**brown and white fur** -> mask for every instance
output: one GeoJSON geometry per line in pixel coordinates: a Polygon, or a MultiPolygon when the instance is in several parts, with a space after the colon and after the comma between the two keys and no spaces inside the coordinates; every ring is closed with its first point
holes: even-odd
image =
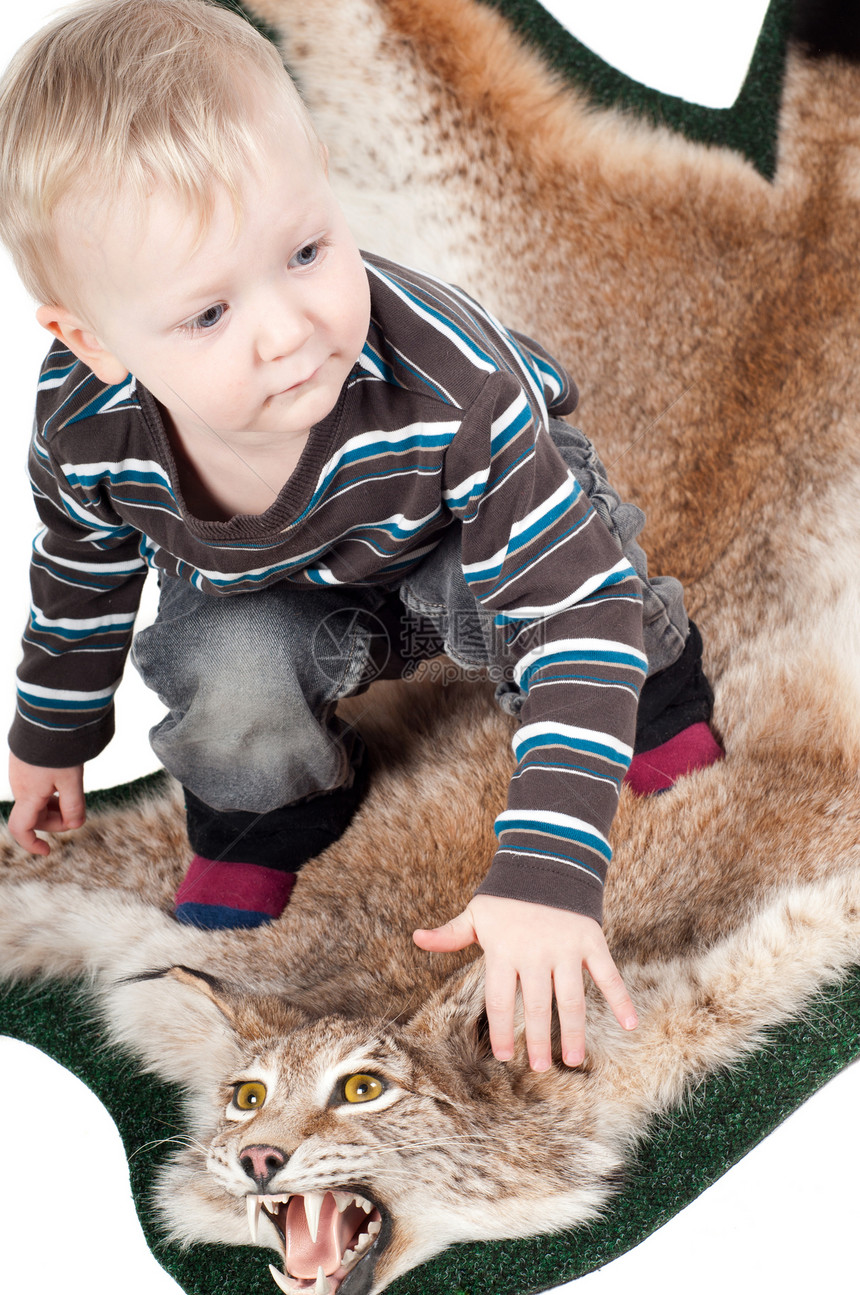
{"type": "MultiPolygon", "coordinates": [[[[4,843],[0,857],[0,969],[9,976],[90,974],[112,1036],[154,1071],[187,1087],[190,1145],[165,1173],[159,1201],[171,1235],[186,1240],[247,1241],[246,1195],[260,1195],[240,1159],[247,1145],[278,1146],[288,1158],[265,1189],[272,1196],[332,1191],[364,1197],[381,1227],[340,1285],[343,1295],[374,1291],[453,1242],[547,1232],[591,1218],[652,1115],[678,1101],[701,1076],[740,1057],[860,958],[860,364],[857,250],[860,239],[860,73],[836,61],[789,64],[774,184],[741,159],[588,107],[515,39],[495,11],[469,0],[256,0],[250,8],[277,30],[330,151],[331,175],[362,245],[459,282],[510,324],[537,337],[567,364],[583,392],[578,418],[624,492],[645,508],[651,569],[679,575],[703,637],[726,759],[649,802],[621,795],[605,931],[641,1015],[639,1030],[625,1036],[597,997],[589,1005],[589,1052],[581,1069],[531,1073],[523,1049],[505,1066],[491,1057],[482,1023],[481,964],[471,953],[441,957],[419,952],[409,933],[454,915],[487,869],[511,767],[511,725],[477,684],[379,684],[346,708],[374,752],[372,790],[345,837],[304,871],[282,920],[256,932],[207,934],[178,927],[167,914],[188,851],[174,797],[94,818],[84,831],[58,841],[47,863],[4,843]],[[341,1098],[344,1078],[367,1071],[386,1082],[381,1098],[352,1108],[341,1098]],[[234,1083],[265,1082],[264,1106],[243,1114],[230,1105],[234,1083]]],[[[279,1248],[276,1231],[263,1215],[259,1242],[279,1248]]]]}

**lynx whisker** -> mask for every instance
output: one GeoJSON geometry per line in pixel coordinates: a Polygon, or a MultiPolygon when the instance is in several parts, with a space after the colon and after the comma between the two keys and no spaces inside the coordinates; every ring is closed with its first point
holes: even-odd
{"type": "Polygon", "coordinates": [[[478,1142],[494,1141],[497,1135],[476,1133],[472,1134],[452,1134],[446,1133],[444,1137],[433,1139],[403,1141],[398,1143],[380,1143],[374,1144],[374,1150],[383,1152],[420,1149],[424,1150],[436,1147],[444,1147],[456,1142],[463,1142],[467,1141],[478,1142]]]}
{"type": "Polygon", "coordinates": [[[208,1152],[208,1148],[196,1139],[186,1134],[178,1134],[171,1136],[149,1141],[136,1148],[128,1157],[130,1161],[137,1156],[161,1146],[170,1145],[184,1146],[199,1151],[204,1158],[208,1152]]]}

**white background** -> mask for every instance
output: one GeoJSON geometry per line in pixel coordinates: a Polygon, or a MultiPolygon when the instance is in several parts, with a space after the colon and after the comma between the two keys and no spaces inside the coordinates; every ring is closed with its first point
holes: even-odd
{"type": "MultiPolygon", "coordinates": [[[[859,1147],[860,1069],[853,1065],[693,1204],[642,1245],[599,1272],[559,1289],[581,1295],[673,1295],[677,1292],[800,1295],[813,1286],[835,1295],[860,1289],[854,1254],[856,1199],[853,1189],[859,1147]]],[[[4,1113],[0,1158],[0,1287],[18,1295],[163,1295],[180,1289],[152,1260],[134,1215],[123,1152],[112,1122],[93,1094],[54,1062],[17,1041],[0,1039],[0,1108],[4,1113]]],[[[714,106],[729,106],[740,88],[767,0],[648,0],[547,0],[547,6],[596,52],[632,76],[665,91],[714,106]]],[[[33,307],[2,254],[0,282],[4,302],[0,364],[8,426],[0,442],[5,602],[20,607],[0,630],[0,663],[9,698],[26,606],[26,566],[34,521],[24,469],[36,374],[49,339],[33,321],[33,307]]],[[[154,768],[145,734],[160,713],[130,671],[118,700],[119,735],[105,756],[88,767],[87,788],[121,784],[154,768]]],[[[0,38],[0,65],[57,6],[44,0],[29,0],[5,15],[0,38]]]]}

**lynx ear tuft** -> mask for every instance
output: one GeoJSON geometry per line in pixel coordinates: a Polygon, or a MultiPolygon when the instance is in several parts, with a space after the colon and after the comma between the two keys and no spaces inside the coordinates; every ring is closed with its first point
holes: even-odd
{"type": "Polygon", "coordinates": [[[201,993],[211,1001],[232,1024],[236,1024],[236,1011],[230,999],[229,992],[223,982],[208,974],[177,964],[166,972],[167,976],[201,993]]]}
{"type": "Polygon", "coordinates": [[[160,979],[171,979],[204,995],[213,1003],[233,1027],[238,1025],[238,1012],[230,990],[224,982],[206,973],[180,965],[175,965],[169,968],[145,973],[129,978],[129,982],[137,982],[160,979]]]}
{"type": "Polygon", "coordinates": [[[249,1042],[271,1035],[286,1035],[307,1023],[308,1013],[285,996],[276,994],[261,994],[246,990],[237,984],[180,964],[131,977],[129,981],[173,981],[190,989],[208,999],[237,1034],[249,1042]]]}

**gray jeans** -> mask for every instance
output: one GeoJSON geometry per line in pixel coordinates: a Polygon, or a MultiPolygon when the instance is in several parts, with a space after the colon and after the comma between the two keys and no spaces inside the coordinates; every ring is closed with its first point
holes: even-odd
{"type": "MultiPolygon", "coordinates": [[[[335,714],[338,701],[365,688],[372,679],[407,673],[417,661],[445,653],[459,666],[495,680],[497,701],[507,713],[517,714],[524,698],[511,679],[514,660],[505,655],[490,614],[471,596],[460,566],[459,523],[454,523],[433,552],[395,588],[343,585],[319,589],[280,582],[256,592],[220,597],[203,594],[181,579],[163,577],[157,621],[135,635],[131,656],[145,683],[158,694],[170,713],[149,732],[152,746],[165,768],[212,809],[264,813],[342,784],[351,777],[353,734],[335,714]]],[[[643,592],[644,644],[651,676],[674,662],[680,655],[689,632],[681,584],[672,577],[648,577],[646,555],[635,541],[645,521],[641,510],[620,500],[589,440],[570,425],[553,419],[549,429],[559,451],[639,577],[643,592]]]]}

